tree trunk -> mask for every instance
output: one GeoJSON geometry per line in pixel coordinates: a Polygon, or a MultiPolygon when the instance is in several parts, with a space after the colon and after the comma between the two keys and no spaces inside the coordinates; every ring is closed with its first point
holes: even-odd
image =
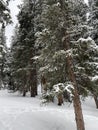
{"type": "Polygon", "coordinates": [[[60,107],[63,103],[63,96],[64,95],[60,94],[58,96],[58,104],[60,107]]]}
{"type": "Polygon", "coordinates": [[[30,75],[30,85],[31,89],[30,94],[31,92],[31,97],[33,97],[37,96],[37,74],[36,69],[32,69],[34,70],[31,70],[30,75]]]}
{"type": "MultiPolygon", "coordinates": [[[[74,73],[74,68],[73,63],[72,56],[69,54],[68,53],[66,60],[68,68],[69,78],[72,83],[74,88],[73,93],[74,97],[73,98],[73,103],[75,114],[76,123],[77,127],[77,130],[85,130],[84,121],[83,117],[81,104],[79,95],[77,86],[76,77],[74,73]]],[[[70,21],[69,23],[70,15],[68,10],[67,12],[67,16],[66,14],[66,10],[67,10],[65,6],[65,1],[63,0],[59,0],[61,6],[60,6],[62,13],[63,16],[65,20],[64,22],[66,23],[66,30],[64,26],[64,28],[62,28],[62,36],[64,36],[63,45],[64,45],[64,49],[69,53],[70,49],[71,49],[70,46],[70,39],[69,39],[70,37],[68,33],[67,32],[67,28],[70,28],[70,21]]]]}
{"type": "MultiPolygon", "coordinates": [[[[73,98],[73,103],[75,115],[76,122],[77,126],[77,130],[85,130],[84,121],[83,117],[81,104],[79,95],[78,91],[77,84],[74,72],[74,69],[72,57],[69,53],[67,56],[67,64],[68,68],[69,78],[72,83],[74,88],[73,93],[74,97],[73,98]]],[[[70,45],[69,34],[68,36],[67,32],[65,32],[65,36],[64,45],[65,50],[67,51],[71,50],[70,49],[69,43],[70,45]]]]}
{"type": "Polygon", "coordinates": [[[23,93],[23,97],[27,96],[26,95],[26,91],[24,89],[23,93]]]}
{"type": "Polygon", "coordinates": [[[95,103],[96,105],[97,110],[98,108],[98,95],[97,97],[94,93],[93,97],[94,96],[95,103]]]}
{"type": "Polygon", "coordinates": [[[47,91],[47,84],[46,81],[47,83],[45,76],[43,75],[41,75],[41,90],[42,94],[45,94],[47,91]]]}
{"type": "Polygon", "coordinates": [[[31,97],[35,97],[34,87],[32,85],[31,87],[30,94],[31,92],[31,97]]]}
{"type": "Polygon", "coordinates": [[[32,86],[31,89],[30,94],[31,92],[31,97],[33,97],[37,96],[37,91],[36,87],[32,86]]]}

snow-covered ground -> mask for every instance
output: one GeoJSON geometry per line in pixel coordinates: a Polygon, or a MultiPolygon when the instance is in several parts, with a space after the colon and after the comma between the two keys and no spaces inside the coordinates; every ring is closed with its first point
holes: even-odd
{"type": "MultiPolygon", "coordinates": [[[[8,93],[7,90],[1,90],[0,93],[0,130],[76,130],[75,120],[74,115],[73,106],[68,103],[65,104],[61,107],[58,106],[54,104],[42,105],[39,97],[35,98],[25,97],[25,98],[20,96],[16,94],[8,93]]],[[[98,111],[95,107],[95,105],[93,99],[89,97],[89,98],[86,99],[86,102],[82,102],[83,110],[85,121],[86,130],[98,130],[98,111]]]]}

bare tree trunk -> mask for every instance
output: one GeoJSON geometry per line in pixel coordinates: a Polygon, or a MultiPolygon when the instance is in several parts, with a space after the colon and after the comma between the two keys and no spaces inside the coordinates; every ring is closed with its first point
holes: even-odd
{"type": "Polygon", "coordinates": [[[63,103],[63,96],[64,95],[60,94],[58,96],[58,104],[60,107],[63,103]]]}
{"type": "Polygon", "coordinates": [[[32,69],[34,70],[31,70],[30,75],[30,84],[31,90],[30,88],[31,97],[33,97],[37,96],[37,74],[36,69],[32,69]]]}
{"type": "Polygon", "coordinates": [[[34,88],[32,84],[30,92],[31,96],[31,97],[35,97],[34,88]]]}
{"type": "Polygon", "coordinates": [[[41,75],[41,90],[42,94],[45,94],[47,91],[47,84],[46,86],[47,82],[46,79],[44,75],[41,75]]]}
{"type": "Polygon", "coordinates": [[[26,95],[26,91],[24,89],[23,93],[23,97],[27,96],[26,95]]]}
{"type": "MultiPolygon", "coordinates": [[[[69,53],[67,56],[67,63],[68,69],[69,73],[68,71],[69,75],[69,78],[72,83],[74,88],[73,93],[74,95],[73,100],[73,104],[75,113],[75,117],[77,126],[77,130],[85,130],[84,121],[83,117],[81,104],[78,90],[77,86],[76,77],[75,79],[74,69],[72,57],[69,53]]],[[[67,51],[71,50],[70,49],[69,43],[70,45],[69,34],[68,36],[67,32],[65,32],[65,36],[64,45],[65,50],[67,51]]]]}
{"type": "Polygon", "coordinates": [[[27,96],[26,95],[26,85],[23,89],[23,97],[27,96]]]}
{"type": "Polygon", "coordinates": [[[94,94],[93,94],[96,106],[97,110],[98,108],[98,96],[97,96],[94,94]]]}
{"type": "Polygon", "coordinates": [[[23,82],[23,97],[27,96],[26,95],[27,89],[27,80],[26,76],[27,78],[26,73],[23,74],[23,80],[22,78],[23,82]]]}
{"type": "Polygon", "coordinates": [[[33,97],[37,96],[37,87],[33,85],[31,87],[30,94],[31,92],[31,97],[33,97]]]}

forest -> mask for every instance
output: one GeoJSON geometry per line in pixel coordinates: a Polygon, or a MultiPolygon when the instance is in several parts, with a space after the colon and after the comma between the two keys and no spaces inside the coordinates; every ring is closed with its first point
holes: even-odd
{"type": "Polygon", "coordinates": [[[19,12],[17,16],[18,23],[15,26],[13,35],[11,38],[11,45],[9,49],[6,44],[6,39],[7,39],[5,34],[6,28],[9,24],[13,24],[10,11],[9,4],[12,0],[0,0],[0,89],[6,89],[12,93],[20,92],[21,95],[25,98],[29,92],[29,96],[36,99],[39,95],[43,104],[52,103],[58,106],[62,107],[66,101],[73,105],[77,130],[85,130],[85,124],[81,102],[82,98],[84,101],[88,96],[92,97],[95,103],[96,111],[98,108],[98,13],[98,0],[89,0],[87,5],[84,0],[22,0],[22,4],[18,5],[19,12]],[[40,95],[38,94],[39,85],[41,90],[40,95]]]}

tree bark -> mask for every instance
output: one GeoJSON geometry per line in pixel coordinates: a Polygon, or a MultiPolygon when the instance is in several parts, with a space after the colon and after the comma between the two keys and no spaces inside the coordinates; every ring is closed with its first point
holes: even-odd
{"type": "Polygon", "coordinates": [[[63,96],[64,95],[60,94],[58,96],[58,104],[60,107],[63,103],[63,96]]]}
{"type": "Polygon", "coordinates": [[[47,84],[46,86],[47,82],[46,79],[44,75],[41,75],[41,90],[42,94],[45,94],[47,91],[47,84]]]}
{"type": "Polygon", "coordinates": [[[37,96],[37,74],[36,69],[32,69],[34,70],[31,70],[30,75],[30,83],[31,91],[30,89],[31,97],[33,97],[37,96]]]}
{"type": "MultiPolygon", "coordinates": [[[[74,88],[73,93],[74,97],[73,95],[73,103],[75,115],[76,122],[77,128],[77,130],[85,130],[84,121],[83,117],[81,104],[78,90],[77,85],[76,77],[74,73],[74,68],[72,56],[69,54],[68,54],[66,60],[68,68],[69,78],[72,83],[74,88]]],[[[64,44],[64,48],[68,53],[70,49],[71,49],[70,46],[70,39],[69,39],[70,37],[68,33],[67,32],[67,28],[70,28],[70,22],[69,24],[70,15],[68,10],[66,8],[68,7],[65,7],[65,1],[63,0],[59,0],[61,7],[62,14],[65,20],[66,26],[66,30],[64,26],[64,28],[62,28],[62,34],[64,37],[63,46],[64,44]],[[66,16],[66,12],[67,10],[67,14],[66,16]]]]}
{"type": "MultiPolygon", "coordinates": [[[[74,97],[73,95],[73,103],[75,115],[76,122],[77,128],[77,130],[85,130],[84,121],[83,117],[81,104],[78,90],[77,85],[76,78],[74,72],[74,67],[72,57],[69,53],[67,56],[67,64],[68,68],[69,78],[72,83],[74,88],[73,93],[74,97]]],[[[70,45],[69,34],[68,36],[67,32],[65,32],[65,36],[64,45],[65,50],[67,51],[71,50],[70,49],[69,43],[70,45]]]]}
{"type": "Polygon", "coordinates": [[[94,93],[93,97],[94,96],[95,103],[96,105],[97,110],[98,108],[98,95],[97,97],[94,93]]]}
{"type": "Polygon", "coordinates": [[[30,89],[31,97],[35,97],[35,94],[33,86],[31,86],[31,91],[30,89]]]}
{"type": "Polygon", "coordinates": [[[23,97],[27,96],[26,95],[26,91],[24,89],[23,91],[23,97]]]}

